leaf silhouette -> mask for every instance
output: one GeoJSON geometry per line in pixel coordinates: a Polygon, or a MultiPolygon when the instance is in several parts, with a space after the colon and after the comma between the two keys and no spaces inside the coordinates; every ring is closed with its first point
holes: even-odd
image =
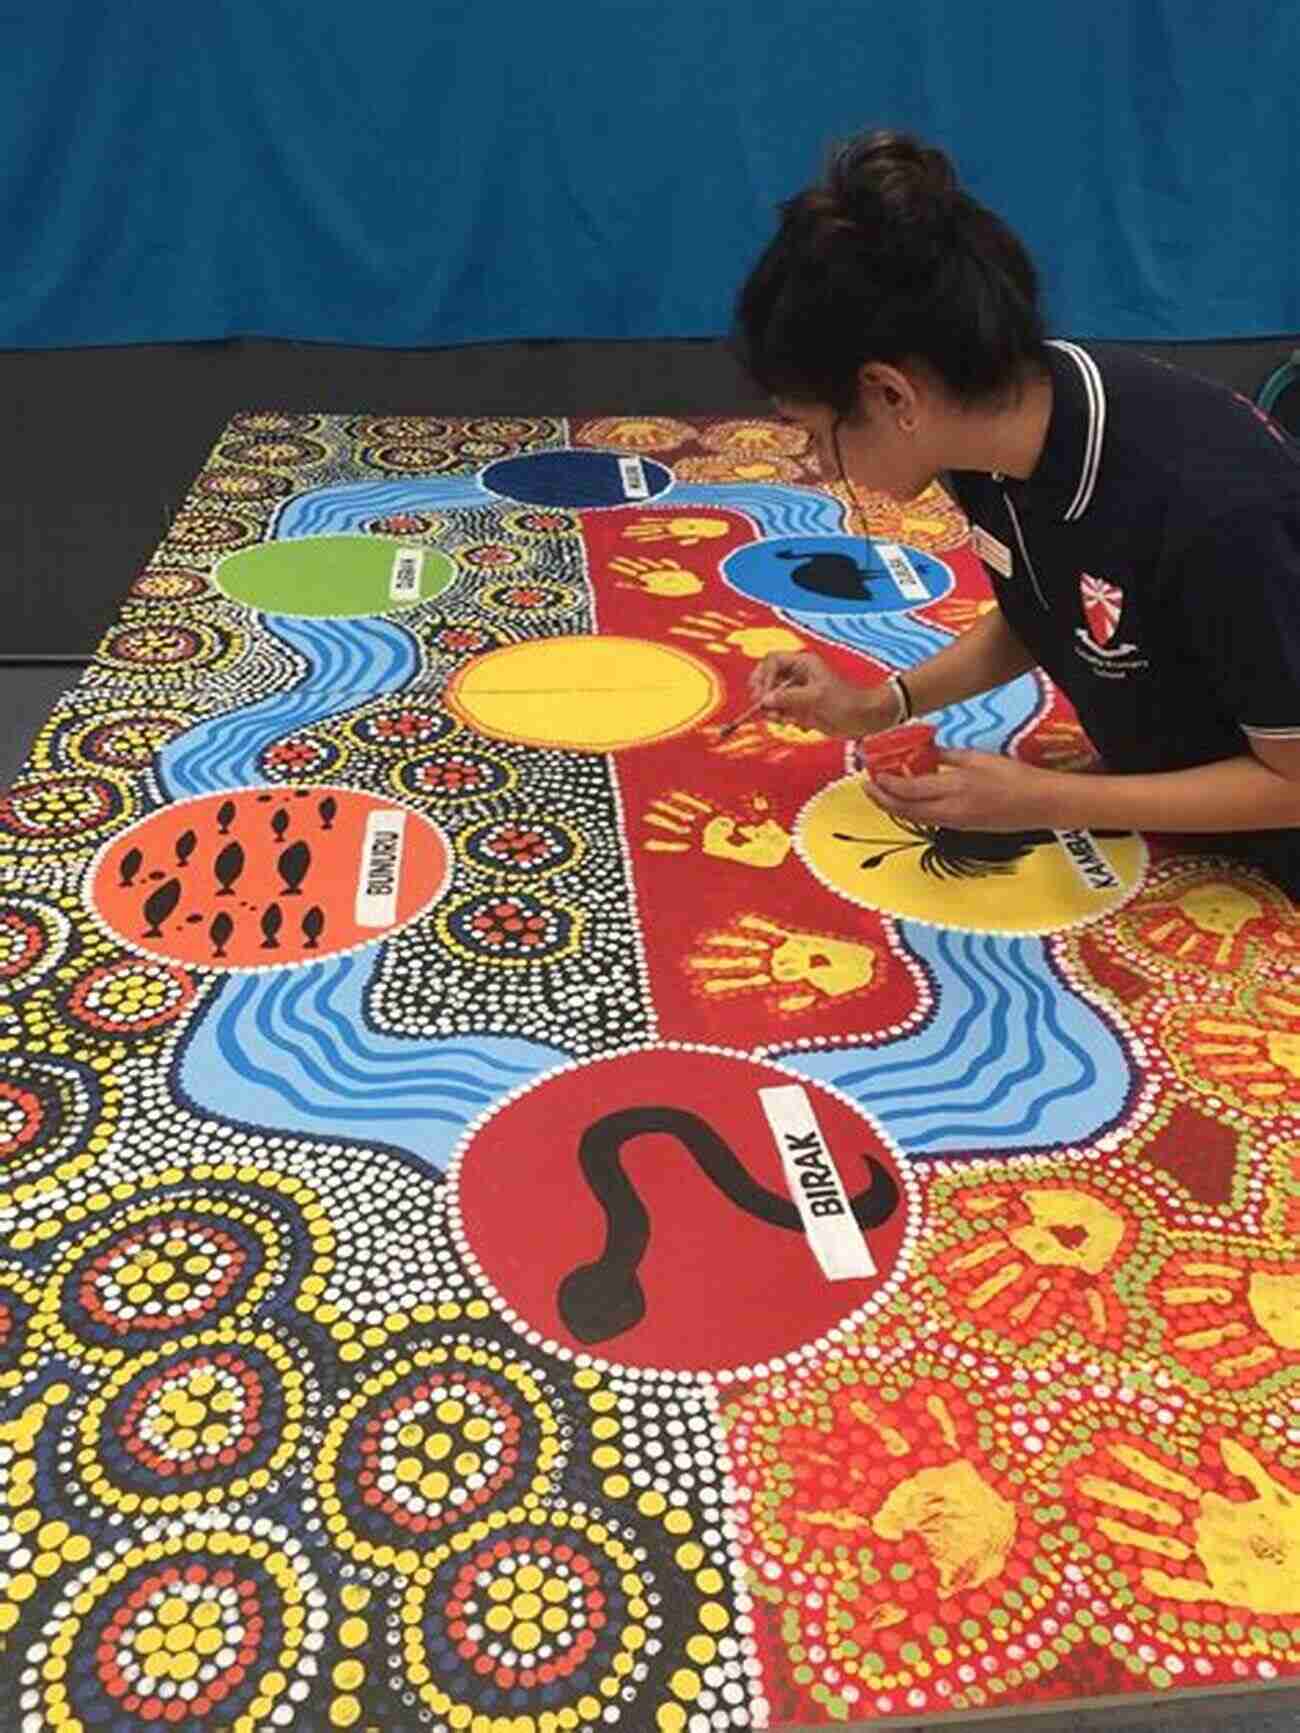
{"type": "Polygon", "coordinates": [[[209,936],[214,946],[214,958],[224,958],[226,953],[224,948],[234,929],[234,921],[228,913],[222,911],[213,920],[209,929],[209,936]]]}
{"type": "Polygon", "coordinates": [[[271,821],[271,827],[278,841],[282,840],[290,822],[287,809],[281,808],[276,811],[271,821]]]}
{"type": "Polygon", "coordinates": [[[124,888],[130,887],[143,862],[142,852],[137,848],[132,848],[126,853],[120,864],[120,885],[124,888]]]}
{"type": "Polygon", "coordinates": [[[179,880],[174,876],[158,887],[145,902],[143,911],[146,921],[150,924],[144,936],[156,938],[161,937],[160,925],[173,911],[180,899],[181,889],[179,880]]]}
{"type": "Polygon", "coordinates": [[[324,912],[319,906],[314,905],[304,914],[301,925],[306,939],[305,949],[313,950],[317,948],[317,942],[325,924],[324,912]]]}
{"type": "Polygon", "coordinates": [[[178,865],[184,867],[192,854],[197,842],[197,837],[195,831],[191,829],[186,831],[176,840],[176,856],[178,865]]]}
{"type": "Polygon", "coordinates": [[[322,800],[319,804],[318,809],[322,822],[322,827],[326,830],[330,830],[337,811],[337,801],[332,795],[322,800]]]}
{"type": "Polygon", "coordinates": [[[236,804],[231,800],[226,800],[219,809],[216,816],[220,834],[224,835],[228,833],[230,825],[236,815],[236,804]]]}

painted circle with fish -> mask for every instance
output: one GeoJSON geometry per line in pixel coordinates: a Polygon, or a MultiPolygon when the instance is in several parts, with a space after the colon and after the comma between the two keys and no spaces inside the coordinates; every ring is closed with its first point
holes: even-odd
{"type": "Polygon", "coordinates": [[[448,1170],[453,1228],[473,1273],[511,1324],[532,1332],[552,1351],[628,1370],[708,1377],[775,1364],[826,1341],[827,1333],[880,1307],[895,1290],[910,1250],[919,1214],[917,1188],[903,1155],[878,1125],[838,1091],[774,1062],[699,1044],[665,1043],[558,1068],[517,1092],[469,1132],[448,1170]]]}
{"type": "Polygon", "coordinates": [[[399,801],[320,783],[311,787],[231,788],[172,803],[113,838],[98,854],[86,881],[89,907],[116,937],[136,951],[198,969],[243,970],[301,965],[377,942],[419,915],[442,895],[450,875],[450,849],[439,827],[399,801]]]}

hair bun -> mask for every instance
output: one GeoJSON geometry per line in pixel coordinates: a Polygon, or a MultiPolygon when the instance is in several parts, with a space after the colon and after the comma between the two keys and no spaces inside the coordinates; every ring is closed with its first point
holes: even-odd
{"type": "Polygon", "coordinates": [[[824,184],[839,216],[875,239],[889,236],[897,242],[918,244],[925,249],[941,245],[949,238],[961,195],[953,164],[942,150],[923,144],[911,135],[881,129],[850,140],[834,150],[824,184]]]}

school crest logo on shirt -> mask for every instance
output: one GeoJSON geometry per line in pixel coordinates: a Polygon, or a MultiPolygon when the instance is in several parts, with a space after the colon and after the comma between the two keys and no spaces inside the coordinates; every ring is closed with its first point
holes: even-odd
{"type": "Polygon", "coordinates": [[[1150,665],[1135,642],[1122,640],[1118,633],[1125,607],[1125,596],[1121,587],[1083,571],[1080,575],[1080,596],[1085,625],[1076,626],[1074,633],[1074,650],[1094,673],[1108,679],[1123,678],[1146,669],[1150,665]]]}
{"type": "Polygon", "coordinates": [[[1082,605],[1090,636],[1097,647],[1104,648],[1109,645],[1119,624],[1124,604],[1123,592],[1116,586],[1085,572],[1080,575],[1080,590],[1082,605]]]}

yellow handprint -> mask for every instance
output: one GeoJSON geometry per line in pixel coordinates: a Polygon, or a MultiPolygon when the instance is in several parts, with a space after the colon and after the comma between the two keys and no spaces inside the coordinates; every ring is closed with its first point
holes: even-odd
{"type": "Polygon", "coordinates": [[[1096,1526],[1110,1540],[1185,1567],[1194,1556],[1205,1575],[1176,1574],[1154,1565],[1141,1568],[1141,1582],[1152,1593],[1178,1602],[1214,1602],[1263,1614],[1300,1613],[1300,1496],[1275,1479],[1248,1449],[1231,1439],[1223,1439],[1219,1448],[1225,1467],[1253,1487],[1254,1500],[1231,1499],[1201,1488],[1190,1477],[1157,1458],[1152,1447],[1122,1442],[1110,1443],[1106,1452],[1125,1477],[1085,1473],[1077,1484],[1083,1497],[1124,1515],[1098,1517],[1096,1526]],[[1197,1505],[1191,1546],[1169,1530],[1187,1526],[1188,1514],[1175,1498],[1197,1505]]]}
{"type": "Polygon", "coordinates": [[[836,998],[870,987],[876,974],[877,957],[871,946],[788,930],[757,915],[740,916],[731,930],[707,935],[703,942],[708,949],[686,960],[686,969],[700,978],[701,991],[712,996],[769,989],[775,986],[803,984],[814,991],[797,993],[778,1001],[782,1010],[803,1010],[817,1003],[819,995],[836,998]]]}
{"type": "Polygon", "coordinates": [[[802,728],[795,724],[765,718],[744,723],[732,732],[723,736],[720,726],[706,730],[717,738],[709,749],[721,755],[739,758],[761,755],[767,762],[776,763],[791,757],[794,747],[821,744],[827,737],[818,730],[802,728]]]}
{"type": "Polygon", "coordinates": [[[671,634],[696,640],[715,655],[727,655],[733,648],[752,660],[760,660],[770,652],[803,650],[803,642],[796,634],[783,627],[751,626],[746,624],[743,616],[710,610],[686,616],[681,624],[669,628],[671,634]]]}
{"type": "Polygon", "coordinates": [[[638,588],[651,595],[665,597],[682,597],[698,593],[703,589],[703,581],[696,575],[669,560],[633,559],[624,556],[610,560],[610,569],[622,575],[622,587],[638,588]]]}
{"type": "Polygon", "coordinates": [[[626,528],[623,533],[625,538],[645,542],[672,540],[685,547],[695,546],[703,541],[725,537],[732,527],[726,520],[684,517],[655,517],[642,519],[626,528]]]}
{"type": "Polygon", "coordinates": [[[747,819],[722,812],[684,791],[677,791],[653,801],[646,815],[646,824],[670,836],[652,838],[642,845],[650,852],[687,853],[697,842],[705,855],[760,868],[780,867],[789,854],[793,843],[787,832],[770,817],[769,803],[759,795],[751,801],[751,816],[747,819]]]}

